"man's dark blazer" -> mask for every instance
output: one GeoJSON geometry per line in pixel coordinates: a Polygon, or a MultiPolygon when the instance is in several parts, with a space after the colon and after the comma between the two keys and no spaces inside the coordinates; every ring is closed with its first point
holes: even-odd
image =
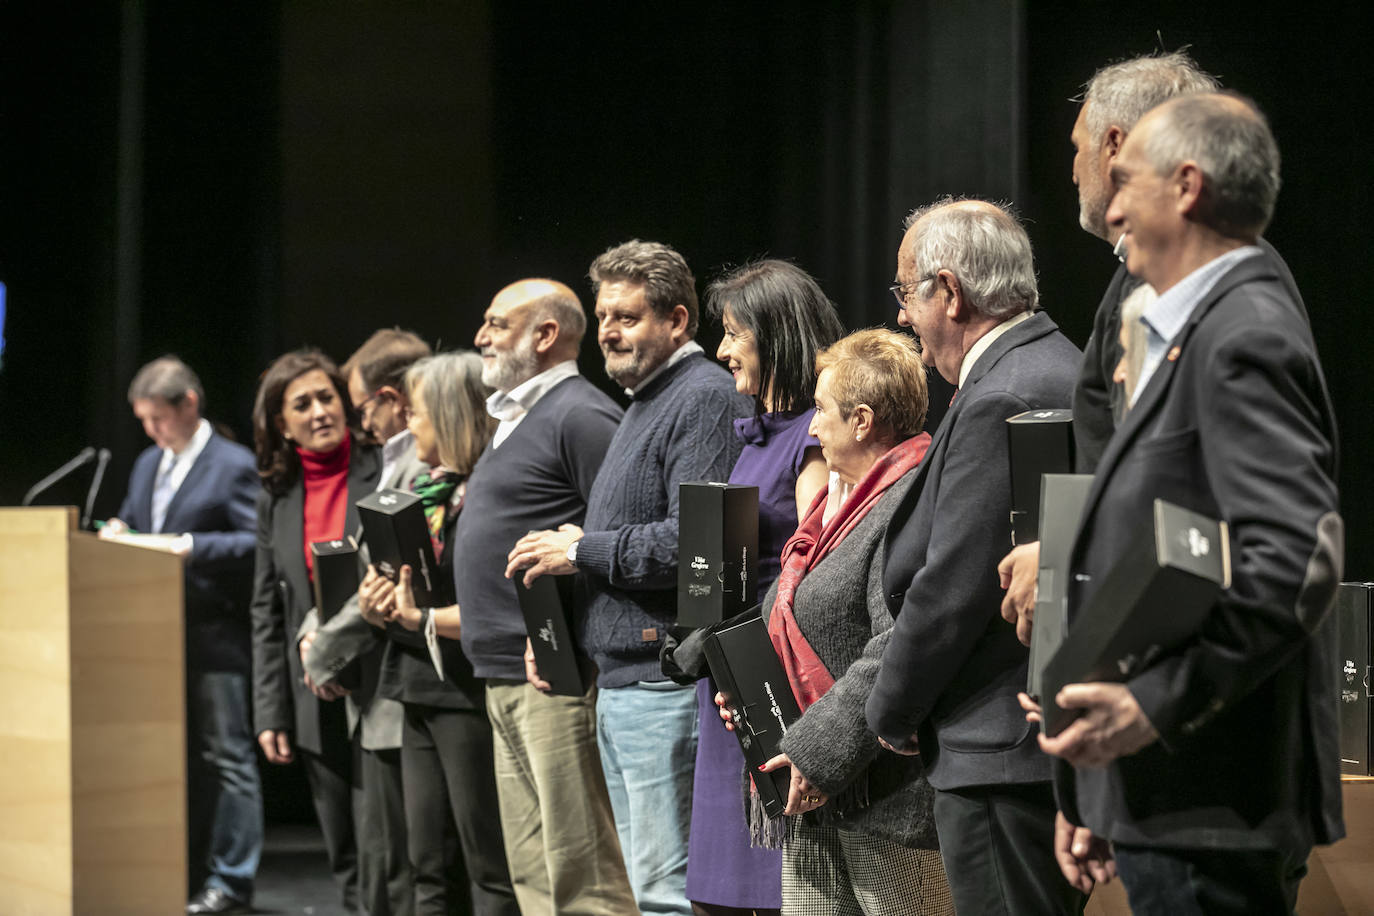
{"type": "MultiPolygon", "coordinates": [[[[248,604],[252,589],[254,530],[254,502],[261,488],[251,451],[213,432],[169,503],[162,528],[167,533],[191,533],[193,548],[185,564],[186,651],[188,671],[232,671],[247,674],[251,665],[248,604]]],[[[151,499],[163,450],[151,445],[137,457],[118,517],[137,532],[152,532],[151,499]]]]}
{"type": "MultiPolygon", "coordinates": [[[[257,502],[256,562],[252,610],[253,639],[254,733],[270,729],[291,731],[294,746],[318,754],[323,753],[321,720],[323,703],[305,686],[296,633],[315,602],[304,558],[304,487],[299,479],[280,497],[264,489],[257,502]]],[[[348,505],[345,532],[356,532],[360,526],[355,502],[375,490],[381,466],[380,448],[356,440],[352,443],[348,479],[348,505]]]]}
{"type": "MultiPolygon", "coordinates": [[[[1124,263],[1119,266],[1103,296],[1095,315],[1093,329],[1084,350],[1084,357],[1073,400],[1073,424],[1076,443],[1076,465],[1079,473],[1093,473],[1125,409],[1123,386],[1113,381],[1114,372],[1123,354],[1119,339],[1122,303],[1143,281],[1129,274],[1124,263]]],[[[1268,242],[1261,239],[1258,244],[1306,322],[1307,314],[1303,300],[1286,262],[1268,242]]]]}
{"type": "Polygon", "coordinates": [[[1127,683],[1162,739],[1106,769],[1071,771],[1061,763],[1056,771],[1061,806],[1070,819],[1118,842],[1163,847],[1297,847],[1341,837],[1335,653],[1330,626],[1313,636],[1334,598],[1344,553],[1336,485],[1336,430],[1330,401],[1306,318],[1272,259],[1255,255],[1230,269],[1194,311],[1110,442],[1098,467],[1071,559],[1070,622],[1150,515],[1152,501],[1158,497],[1229,523],[1233,579],[1198,634],[1127,683]]]}
{"type": "Polygon", "coordinates": [[[1006,331],[980,356],[936,432],[913,485],[889,525],[883,586],[896,623],[866,710],[870,729],[900,748],[916,733],[930,783],[938,789],[1048,781],[1051,767],[1015,698],[1026,682],[1028,651],[1001,617],[998,563],[1011,546],[1011,496],[1006,419],[1027,410],[1068,406],[1081,355],[1043,311],[1006,331]]]}

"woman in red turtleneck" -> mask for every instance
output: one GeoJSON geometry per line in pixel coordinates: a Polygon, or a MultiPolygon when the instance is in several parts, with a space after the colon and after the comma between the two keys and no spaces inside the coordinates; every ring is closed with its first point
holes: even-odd
{"type": "Polygon", "coordinates": [[[345,383],[333,362],[317,350],[298,350],[279,357],[264,374],[256,399],[253,418],[257,463],[264,486],[257,503],[258,521],[254,596],[252,605],[254,724],[260,746],[271,763],[289,764],[300,751],[330,862],[348,908],[357,907],[356,852],[351,796],[351,751],[341,688],[330,685],[313,692],[305,680],[296,643],[301,622],[313,604],[311,542],[339,539],[358,530],[355,501],[373,491],[382,465],[377,448],[353,437],[350,431],[354,418],[345,383]]]}

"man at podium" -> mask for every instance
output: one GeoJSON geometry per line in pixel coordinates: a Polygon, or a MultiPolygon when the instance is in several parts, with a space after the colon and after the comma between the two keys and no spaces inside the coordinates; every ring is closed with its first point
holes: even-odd
{"type": "Polygon", "coordinates": [[[198,889],[187,905],[188,914],[244,912],[248,909],[262,846],[263,820],[260,784],[250,720],[249,691],[251,659],[248,605],[252,588],[256,494],[260,487],[252,452],[216,433],[201,415],[204,393],[197,375],[177,357],[164,356],[142,367],[131,384],[127,397],[152,444],[137,458],[118,517],[108,520],[101,535],[175,534],[171,550],[185,557],[185,608],[188,765],[188,825],[190,886],[198,889]]]}

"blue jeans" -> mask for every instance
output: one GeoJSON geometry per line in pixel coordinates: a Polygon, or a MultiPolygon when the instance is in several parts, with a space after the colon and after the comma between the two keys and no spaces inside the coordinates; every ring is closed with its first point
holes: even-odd
{"type": "Polygon", "coordinates": [[[598,744],[611,804],[631,887],[643,916],[691,915],[685,885],[697,734],[696,690],[667,681],[647,682],[599,690],[596,707],[598,744]]]}
{"type": "Polygon", "coordinates": [[[263,840],[263,811],[255,742],[249,721],[249,679],[246,673],[217,671],[189,671],[187,679],[189,834],[196,859],[190,863],[193,871],[206,875],[204,885],[217,887],[243,901],[251,901],[263,840]]]}
{"type": "Polygon", "coordinates": [[[1257,916],[1261,914],[1293,914],[1300,882],[1306,873],[1307,849],[1282,852],[1275,850],[1178,850],[1116,845],[1113,852],[1134,916],[1226,916],[1257,916]]]}

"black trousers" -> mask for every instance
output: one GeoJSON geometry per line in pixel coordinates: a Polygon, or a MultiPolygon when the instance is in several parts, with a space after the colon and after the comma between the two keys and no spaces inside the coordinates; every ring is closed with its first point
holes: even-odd
{"type": "Polygon", "coordinates": [[[401,759],[410,861],[414,872],[416,916],[443,916],[472,913],[478,916],[520,916],[505,858],[495,782],[491,727],[483,711],[447,709],[406,704],[401,759]],[[456,828],[457,846],[451,842],[456,828]]]}
{"type": "Polygon", "coordinates": [[[340,888],[343,903],[349,912],[356,911],[359,903],[357,855],[354,826],[356,817],[360,821],[362,796],[354,784],[352,752],[345,740],[343,744],[328,741],[322,755],[300,749],[299,753],[309,784],[313,803],[321,829],[331,870],[340,888]]]}
{"type": "Polygon", "coordinates": [[[361,785],[362,799],[358,833],[358,864],[362,911],[370,916],[411,916],[414,912],[413,875],[409,862],[400,749],[363,750],[355,732],[355,760],[361,785]]]}
{"type": "Polygon", "coordinates": [[[1082,914],[1087,899],[1065,881],[1053,855],[1053,831],[1057,808],[1049,782],[1032,784],[977,787],[935,792],[934,811],[944,865],[956,909],[960,916],[1026,916],[1030,914],[1082,914]]]}
{"type": "Polygon", "coordinates": [[[1307,848],[1286,853],[1270,850],[1192,850],[1147,848],[1115,845],[1117,869],[1124,884],[1134,916],[1262,916],[1269,914],[1291,916],[1294,912],[1301,879],[1306,875],[1307,848]]]}

